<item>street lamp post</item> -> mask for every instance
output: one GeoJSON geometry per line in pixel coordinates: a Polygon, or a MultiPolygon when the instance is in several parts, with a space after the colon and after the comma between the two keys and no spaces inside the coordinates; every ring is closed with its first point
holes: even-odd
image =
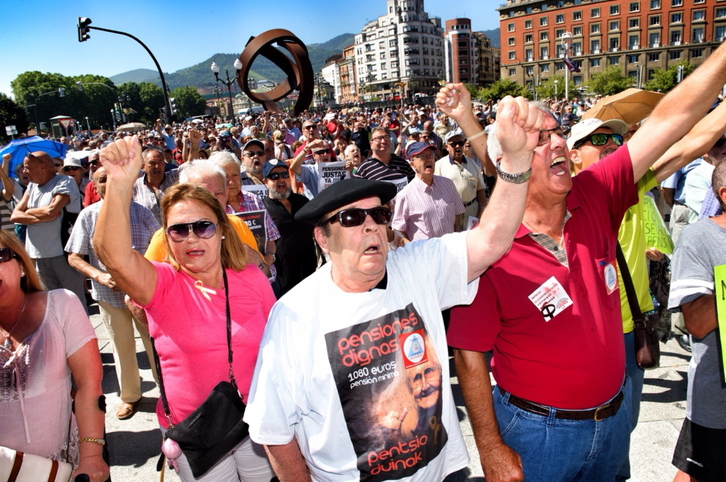
{"type": "Polygon", "coordinates": [[[78,38],[79,42],[84,42],[90,38],[88,31],[92,29],[117,34],[126,36],[138,42],[147,52],[151,57],[155,64],[160,77],[164,99],[164,109],[166,113],[167,119],[171,119],[171,111],[168,94],[168,89],[163,72],[157,60],[149,48],[138,38],[128,33],[99,27],[90,26],[91,22],[91,19],[86,17],[78,17],[78,22],[77,26],[78,32],[78,38]]]}
{"type": "Polygon", "coordinates": [[[238,57],[233,64],[236,71],[234,78],[230,79],[229,73],[227,69],[225,69],[226,81],[219,78],[219,73],[220,69],[218,65],[213,61],[211,68],[215,76],[216,81],[221,83],[226,86],[228,90],[229,100],[229,107],[228,112],[230,122],[234,119],[233,107],[233,103],[231,91],[231,85],[235,83],[239,77],[241,68],[244,67],[238,57]]]}
{"type": "Polygon", "coordinates": [[[561,37],[561,41],[564,48],[565,72],[565,103],[569,102],[569,68],[568,63],[569,59],[570,43],[567,41],[573,37],[572,32],[565,32],[561,37]]]}
{"type": "Polygon", "coordinates": [[[557,102],[558,90],[558,80],[556,79],[554,80],[555,96],[555,102],[557,102]]]}

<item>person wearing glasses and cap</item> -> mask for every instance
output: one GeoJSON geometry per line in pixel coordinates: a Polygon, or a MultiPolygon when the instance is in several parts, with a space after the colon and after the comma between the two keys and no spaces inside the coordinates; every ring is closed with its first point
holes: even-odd
{"type": "MultiPolygon", "coordinates": [[[[310,225],[316,242],[329,262],[284,295],[273,308],[263,340],[245,417],[253,440],[265,445],[279,480],[355,480],[378,476],[415,481],[439,481],[469,463],[449,383],[449,364],[442,363],[438,374],[435,360],[447,360],[447,346],[441,310],[473,299],[480,274],[509,248],[523,212],[532,152],[544,116],[521,99],[506,98],[500,103],[499,114],[507,125],[502,140],[506,150],[500,169],[511,174],[497,188],[484,221],[474,230],[410,244],[389,253],[387,234],[391,213],[386,205],[397,193],[393,183],[358,178],[344,179],[323,190],[296,213],[295,220],[310,225]],[[390,401],[385,414],[380,418],[380,402],[390,401]],[[427,418],[414,421],[424,412],[427,418]],[[403,427],[419,427],[411,432],[403,427]]],[[[471,135],[481,130],[471,111],[470,96],[463,84],[449,85],[438,94],[437,105],[449,103],[460,126],[471,135]]]]}
{"type": "Polygon", "coordinates": [[[61,173],[74,179],[82,196],[84,196],[81,200],[83,205],[85,205],[85,194],[87,186],[92,181],[84,176],[86,170],[82,165],[80,161],[69,155],[65,158],[63,168],[61,169],[61,173]]]}
{"type": "MultiPolygon", "coordinates": [[[[135,136],[114,142],[101,151],[101,162],[107,173],[106,195],[99,212],[93,239],[94,249],[118,288],[145,310],[161,369],[158,375],[163,384],[170,412],[167,417],[160,399],[156,411],[163,432],[185,419],[202,404],[216,385],[230,377],[225,323],[228,319],[232,330],[233,370],[240,396],[246,401],[258,347],[268,314],[275,298],[267,278],[255,264],[249,264],[244,245],[235,232],[224,210],[224,181],[218,185],[220,200],[207,189],[189,184],[178,184],[168,189],[162,201],[164,237],[169,250],[170,263],[151,262],[133,248],[129,212],[132,188],[142,163],[141,150],[135,136]]],[[[274,476],[263,451],[247,437],[206,473],[202,479],[194,479],[184,454],[175,459],[181,480],[223,480],[268,481],[274,476]]]]}

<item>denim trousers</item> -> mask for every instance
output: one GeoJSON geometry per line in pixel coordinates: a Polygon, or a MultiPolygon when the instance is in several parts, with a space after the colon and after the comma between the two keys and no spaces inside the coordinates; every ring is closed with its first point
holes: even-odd
{"type": "MultiPolygon", "coordinates": [[[[634,332],[624,333],[624,337],[626,360],[626,373],[632,385],[631,412],[631,432],[635,429],[639,418],[640,405],[644,382],[644,376],[645,370],[638,366],[635,356],[635,345],[634,332]]],[[[615,480],[628,480],[630,477],[630,463],[628,454],[617,473],[615,480]]]]}
{"type": "Polygon", "coordinates": [[[628,379],[623,387],[624,397],[617,414],[600,421],[590,420],[568,420],[555,418],[555,409],[551,408],[548,416],[538,415],[509,404],[509,393],[502,394],[496,386],[493,392],[495,413],[504,442],[521,456],[525,478],[528,482],[537,481],[545,482],[562,481],[612,482],[628,454],[631,423],[631,384],[628,379]]]}

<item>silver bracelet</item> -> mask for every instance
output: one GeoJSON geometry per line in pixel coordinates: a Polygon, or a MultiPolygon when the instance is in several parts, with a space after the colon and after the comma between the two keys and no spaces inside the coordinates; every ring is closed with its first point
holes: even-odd
{"type": "Polygon", "coordinates": [[[499,178],[506,182],[517,184],[521,184],[528,181],[531,175],[532,170],[531,166],[527,171],[515,174],[508,173],[500,169],[500,162],[496,162],[495,167],[499,178]]]}

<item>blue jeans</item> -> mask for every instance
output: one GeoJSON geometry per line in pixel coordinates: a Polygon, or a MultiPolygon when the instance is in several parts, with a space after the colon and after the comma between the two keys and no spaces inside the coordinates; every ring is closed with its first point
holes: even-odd
{"type": "MultiPolygon", "coordinates": [[[[635,357],[635,349],[634,332],[624,333],[624,338],[626,358],[626,373],[632,383],[631,431],[634,430],[638,422],[641,398],[644,382],[644,370],[638,366],[635,357]]],[[[616,480],[626,480],[630,478],[630,470],[629,455],[626,458],[616,475],[616,480]]]]}
{"type": "Polygon", "coordinates": [[[528,482],[537,481],[547,482],[556,481],[583,481],[592,482],[603,481],[612,482],[619,468],[627,456],[630,439],[631,382],[627,381],[623,390],[625,395],[619,410],[616,414],[602,421],[588,420],[572,420],[556,419],[552,408],[549,416],[537,415],[509,404],[509,393],[501,394],[497,387],[493,391],[495,412],[504,442],[521,456],[525,478],[528,482]]]}

